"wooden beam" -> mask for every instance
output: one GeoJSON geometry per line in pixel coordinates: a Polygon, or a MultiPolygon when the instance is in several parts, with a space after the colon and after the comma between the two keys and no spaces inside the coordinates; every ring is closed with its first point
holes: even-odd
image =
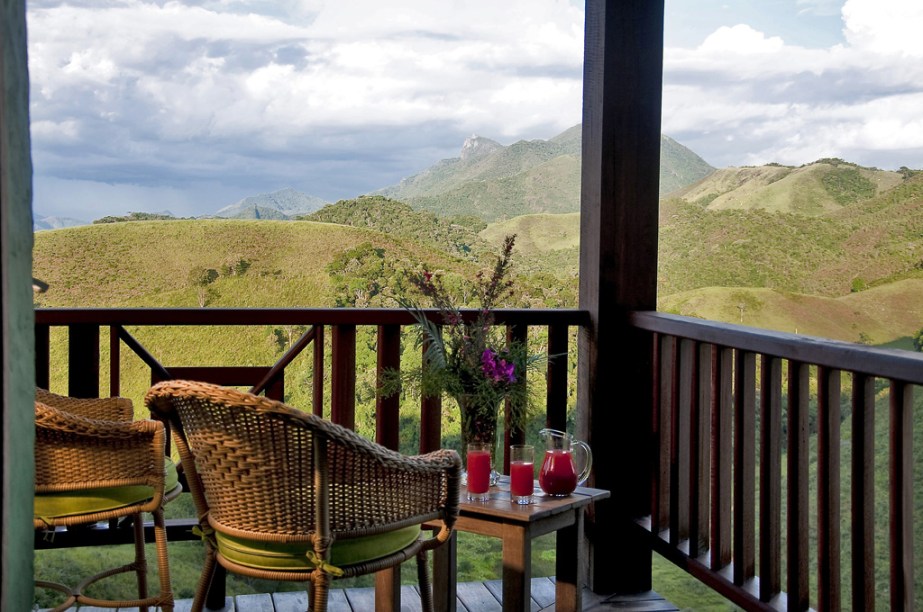
{"type": "Polygon", "coordinates": [[[3,545],[0,549],[0,610],[26,610],[31,608],[33,591],[32,576],[33,563],[31,523],[34,465],[33,458],[35,375],[32,257],[33,235],[31,208],[32,202],[32,167],[30,153],[26,15],[25,0],[4,0],[0,5],[0,295],[0,327],[2,410],[0,417],[0,454],[4,463],[0,475],[0,531],[3,545]]]}
{"type": "Polygon", "coordinates": [[[600,502],[586,529],[591,533],[588,577],[591,588],[620,592],[637,592],[651,590],[650,545],[631,526],[632,518],[650,514],[650,480],[652,388],[652,346],[648,335],[628,327],[626,317],[628,310],[656,310],[656,292],[664,0],[627,0],[620,2],[586,0],[580,258],[580,307],[590,312],[591,325],[581,332],[578,356],[578,436],[587,440],[593,449],[597,466],[592,486],[618,491],[611,501],[600,502]]]}

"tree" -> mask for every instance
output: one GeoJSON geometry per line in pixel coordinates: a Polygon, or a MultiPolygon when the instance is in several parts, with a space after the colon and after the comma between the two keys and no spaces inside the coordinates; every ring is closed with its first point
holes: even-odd
{"type": "Polygon", "coordinates": [[[199,306],[204,307],[213,299],[218,295],[217,291],[210,285],[218,278],[219,274],[215,269],[198,266],[190,270],[188,277],[189,283],[196,288],[199,306]]]}
{"type": "Polygon", "coordinates": [[[331,278],[337,307],[359,307],[380,306],[387,297],[400,291],[403,281],[403,268],[401,264],[386,256],[386,250],[367,242],[342,252],[327,266],[327,271],[331,278]]]}
{"type": "Polygon", "coordinates": [[[923,352],[923,327],[913,336],[913,345],[916,351],[923,352]]]}

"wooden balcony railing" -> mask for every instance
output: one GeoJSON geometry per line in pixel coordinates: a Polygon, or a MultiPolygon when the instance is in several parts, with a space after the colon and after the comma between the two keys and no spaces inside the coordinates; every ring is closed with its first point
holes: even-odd
{"type": "MultiPolygon", "coordinates": [[[[913,486],[913,387],[923,384],[923,354],[888,350],[650,312],[632,312],[627,325],[650,333],[654,356],[651,429],[637,435],[655,442],[648,514],[635,520],[652,549],[745,609],[871,609],[875,606],[907,610],[915,606],[913,486]],[[887,490],[876,490],[876,469],[887,471],[887,490]],[[888,461],[876,467],[876,445],[887,448],[888,461]]],[[[100,395],[102,330],[109,328],[109,394],[120,393],[120,352],[125,346],[150,368],[151,381],[181,376],[252,388],[280,400],[286,395],[286,369],[298,353],[312,348],[312,410],[350,427],[354,425],[356,402],[356,331],[364,326],[375,329],[376,372],[400,367],[400,330],[415,321],[401,310],[347,309],[41,309],[36,312],[37,384],[49,384],[52,327],[68,328],[67,393],[78,396],[100,395]],[[254,366],[170,366],[157,359],[157,347],[146,347],[129,332],[146,326],[248,326],[295,325],[309,329],[276,363],[254,366]],[[325,337],[329,345],[329,363],[325,363],[325,337]]],[[[575,356],[571,331],[589,325],[588,312],[575,310],[500,310],[495,321],[516,338],[543,336],[549,354],[564,355],[548,363],[546,423],[557,428],[565,427],[569,372],[575,356]]],[[[398,447],[398,398],[376,398],[376,440],[392,448],[398,447]]],[[[423,399],[420,408],[420,453],[442,445],[440,401],[423,399]]],[[[58,537],[55,545],[84,545],[100,537],[84,538],[78,533],[73,541],[58,537]]],[[[172,539],[188,539],[188,524],[179,524],[169,533],[172,539]]],[[[618,470],[625,466],[596,464],[595,471],[618,470]]],[[[618,542],[602,542],[601,548],[618,547],[618,542]]],[[[523,432],[506,432],[511,441],[523,432]]]]}
{"type": "Polygon", "coordinates": [[[921,578],[914,566],[913,427],[913,387],[923,384],[923,355],[907,351],[886,350],[656,313],[633,313],[629,324],[651,332],[655,354],[653,427],[656,451],[650,515],[638,521],[650,533],[652,548],[746,609],[872,610],[877,606],[894,610],[915,609],[914,582],[921,578]],[[887,491],[876,491],[876,444],[886,444],[888,461],[877,469],[887,471],[887,491]]]}
{"type": "MultiPolygon", "coordinates": [[[[285,397],[285,369],[301,351],[313,345],[312,411],[323,415],[325,393],[324,380],[330,380],[328,419],[354,429],[356,398],[356,329],[363,326],[376,329],[377,375],[389,368],[400,368],[400,328],[416,322],[408,312],[395,309],[37,309],[36,314],[36,383],[47,388],[51,377],[51,328],[68,328],[67,393],[78,398],[100,396],[102,329],[109,329],[109,395],[121,393],[121,352],[123,343],[151,369],[151,382],[171,378],[188,378],[228,385],[249,387],[253,391],[281,401],[285,397]],[[183,326],[304,326],[308,329],[277,362],[258,366],[233,366],[209,364],[176,366],[161,363],[156,348],[143,346],[127,328],[183,326]],[[325,365],[324,338],[330,333],[330,366],[325,365]]],[[[546,410],[548,426],[565,427],[568,374],[572,362],[570,331],[588,323],[587,313],[576,310],[496,310],[495,323],[506,327],[509,338],[528,339],[530,328],[543,328],[547,353],[556,357],[548,361],[546,377],[546,410]]],[[[421,408],[420,453],[441,447],[441,416],[439,399],[422,399],[421,408]]],[[[399,397],[377,398],[377,442],[397,449],[399,397]]],[[[462,316],[474,318],[476,311],[465,311],[462,316]]],[[[427,314],[439,323],[437,310],[427,314]]],[[[506,432],[518,438],[523,432],[506,432]]],[[[220,355],[215,355],[215,363],[220,363],[220,355]]]]}

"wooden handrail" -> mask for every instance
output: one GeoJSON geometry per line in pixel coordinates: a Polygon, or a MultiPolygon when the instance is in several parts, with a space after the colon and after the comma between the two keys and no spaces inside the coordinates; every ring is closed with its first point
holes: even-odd
{"type": "Polygon", "coordinates": [[[744,609],[835,610],[851,604],[854,610],[885,606],[911,610],[915,604],[913,516],[913,387],[923,384],[923,353],[878,348],[652,312],[629,313],[630,326],[650,332],[655,354],[652,435],[657,445],[650,515],[636,520],[647,533],[653,548],[744,609]],[[877,410],[889,410],[889,466],[888,513],[875,515],[874,436],[877,410]],[[888,557],[875,559],[875,525],[889,527],[888,557]],[[840,525],[844,512],[851,513],[851,547],[843,548],[840,525]],[[877,582],[890,581],[889,599],[876,591],[876,569],[880,566],[877,582]],[[853,429],[848,441],[840,430],[849,412],[853,429]],[[852,463],[841,466],[841,449],[851,449],[852,463]],[[877,391],[885,399],[876,407],[876,378],[888,384],[877,391]],[[816,467],[809,453],[811,436],[816,436],[816,467]],[[809,513],[811,490],[816,491],[816,514],[809,513]],[[784,477],[781,450],[787,449],[784,477]],[[813,555],[818,567],[808,566],[813,555]],[[783,411],[788,413],[783,433],[783,411]]]}
{"type": "MultiPolygon", "coordinates": [[[[746,609],[838,609],[849,596],[854,609],[867,609],[877,600],[876,581],[890,580],[888,606],[905,609],[914,605],[913,509],[913,387],[923,384],[923,355],[652,312],[630,312],[625,319],[631,331],[650,334],[653,350],[652,419],[636,437],[654,440],[654,461],[648,498],[630,504],[650,511],[633,522],[651,548],[688,571],[697,579],[746,609]],[[876,413],[888,417],[889,486],[877,496],[888,500],[888,516],[875,516],[874,459],[876,413]],[[851,464],[840,466],[841,426],[851,411],[851,464]],[[887,522],[889,558],[876,558],[874,534],[887,522]],[[843,549],[839,529],[841,514],[849,512],[851,547],[843,549]],[[817,479],[817,514],[811,513],[811,478],[817,479]],[[823,586],[817,584],[818,568],[808,566],[812,557],[824,564],[823,586]],[[817,433],[817,470],[812,469],[811,436],[817,433]],[[804,544],[812,531],[819,534],[812,555],[804,544]]],[[[78,358],[81,350],[98,351],[99,327],[108,326],[151,368],[171,373],[121,326],[307,325],[312,327],[277,364],[260,375],[265,382],[282,374],[296,352],[314,342],[314,410],[318,413],[323,395],[324,328],[330,328],[333,347],[330,393],[339,397],[335,419],[351,424],[355,388],[355,331],[365,325],[379,333],[377,371],[400,366],[400,329],[416,322],[403,310],[374,309],[40,309],[36,311],[37,381],[47,378],[51,326],[68,326],[72,331],[70,358],[78,358]]],[[[588,312],[577,310],[499,310],[495,321],[520,337],[533,325],[547,328],[549,353],[570,352],[570,328],[590,325],[588,312]]],[[[551,427],[564,428],[568,362],[561,359],[548,366],[546,420],[551,427]]],[[[439,444],[441,404],[437,398],[421,401],[421,451],[439,444]]],[[[395,400],[377,402],[376,440],[396,448],[399,416],[395,400]]],[[[98,354],[77,365],[80,375],[98,380],[98,354]]],[[[597,464],[596,470],[617,470],[625,467],[597,464]]],[[[426,314],[439,323],[436,310],[426,314]]]]}

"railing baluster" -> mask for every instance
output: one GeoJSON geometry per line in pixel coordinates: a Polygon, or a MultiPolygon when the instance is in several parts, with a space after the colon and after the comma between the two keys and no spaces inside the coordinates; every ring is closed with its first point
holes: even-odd
{"type": "Polygon", "coordinates": [[[736,354],[735,367],[735,405],[734,496],[734,584],[742,585],[755,575],[755,395],[756,379],[755,356],[752,352],[738,350],[736,354]]]}
{"type": "Polygon", "coordinates": [[[330,420],[349,429],[355,429],[356,339],[356,326],[349,324],[339,324],[332,327],[332,339],[331,406],[331,415],[330,420]]]}
{"type": "MultiPolygon", "coordinates": [[[[442,397],[421,397],[421,406],[420,439],[419,453],[425,453],[438,449],[441,445],[441,429],[442,397]]],[[[425,365],[425,355],[429,345],[425,340],[422,347],[425,365]]]]}
{"type": "Polygon", "coordinates": [[[715,375],[715,396],[717,400],[713,414],[713,441],[714,446],[712,474],[712,527],[711,566],[717,572],[730,564],[732,557],[731,545],[732,479],[733,448],[732,437],[733,400],[733,350],[722,346],[718,351],[715,375]]]}
{"type": "MultiPolygon", "coordinates": [[[[508,474],[510,458],[509,453],[509,448],[511,444],[521,444],[525,442],[525,432],[521,429],[514,429],[512,426],[511,413],[511,406],[508,399],[504,403],[503,436],[502,434],[503,445],[502,456],[503,454],[502,473],[508,474]]],[[[519,342],[528,347],[528,326],[524,325],[513,324],[507,326],[507,333],[506,335],[508,344],[519,342]]],[[[521,378],[516,384],[526,385],[527,373],[523,372],[521,378]]]]}
{"type": "Polygon", "coordinates": [[[852,487],[851,495],[852,567],[852,601],[854,610],[875,610],[875,544],[874,527],[875,505],[874,484],[875,462],[874,443],[875,421],[874,378],[854,373],[852,385],[852,487]]]}
{"type": "Polygon", "coordinates": [[[891,414],[890,485],[890,543],[891,565],[890,579],[892,611],[908,611],[914,609],[913,535],[913,395],[911,385],[892,380],[890,410],[891,414]]]}
{"type": "Polygon", "coordinates": [[[36,385],[47,390],[50,384],[50,325],[44,325],[36,324],[35,329],[35,363],[36,385]]]}
{"type": "Polygon", "coordinates": [[[818,366],[817,376],[818,380],[818,498],[817,502],[818,546],[818,609],[835,612],[840,609],[841,596],[840,547],[840,371],[818,366]]]}
{"type": "Polygon", "coordinates": [[[569,330],[567,325],[548,325],[548,352],[549,358],[547,369],[546,427],[561,430],[566,429],[566,417],[567,405],[569,330]]]}
{"type": "Polygon", "coordinates": [[[675,545],[688,538],[689,531],[691,443],[692,430],[691,423],[692,404],[694,400],[694,366],[695,346],[691,341],[681,340],[677,351],[678,365],[675,376],[676,380],[674,423],[671,463],[671,508],[670,541],[675,545]]]}
{"type": "Polygon", "coordinates": [[[654,437],[659,450],[655,463],[655,488],[654,494],[656,505],[651,509],[654,514],[656,528],[655,533],[670,527],[671,487],[670,471],[672,452],[672,421],[674,412],[675,356],[676,342],[673,336],[661,336],[659,352],[659,380],[658,391],[659,399],[657,408],[659,419],[654,425],[654,437]]]}
{"type": "Polygon", "coordinates": [[[120,351],[121,343],[119,339],[119,330],[120,326],[112,325],[109,329],[110,359],[109,393],[112,398],[120,395],[120,351]]]}
{"type": "MultiPolygon", "coordinates": [[[[382,397],[380,390],[376,395],[376,442],[394,450],[399,450],[400,432],[400,393],[395,393],[388,397],[382,397]]],[[[396,325],[382,325],[378,327],[377,370],[379,390],[383,373],[388,369],[400,370],[400,339],[401,327],[396,325]]]]}
{"type": "Polygon", "coordinates": [[[781,473],[781,384],[781,360],[764,355],[761,362],[760,407],[760,518],[759,540],[760,544],[760,600],[769,601],[781,592],[781,502],[782,498],[781,473]]]}
{"type": "Polygon", "coordinates": [[[715,350],[713,345],[696,343],[696,356],[694,378],[695,389],[692,418],[692,433],[690,468],[690,503],[691,513],[689,543],[689,555],[695,559],[708,547],[709,537],[709,517],[710,463],[711,459],[710,444],[711,411],[714,394],[712,383],[715,350]]]}
{"type": "Polygon", "coordinates": [[[69,326],[68,371],[68,394],[74,397],[85,398],[99,397],[100,359],[100,337],[99,324],[75,324],[69,326]]]}
{"type": "Polygon", "coordinates": [[[807,610],[809,606],[808,527],[809,512],[808,495],[809,488],[808,477],[809,396],[810,368],[807,364],[790,360],[789,365],[788,413],[787,498],[787,609],[794,611],[807,610]]]}
{"type": "Polygon", "coordinates": [[[312,409],[314,415],[323,417],[324,399],[324,383],[325,327],[322,325],[315,325],[315,335],[313,345],[313,366],[312,409]]]}

